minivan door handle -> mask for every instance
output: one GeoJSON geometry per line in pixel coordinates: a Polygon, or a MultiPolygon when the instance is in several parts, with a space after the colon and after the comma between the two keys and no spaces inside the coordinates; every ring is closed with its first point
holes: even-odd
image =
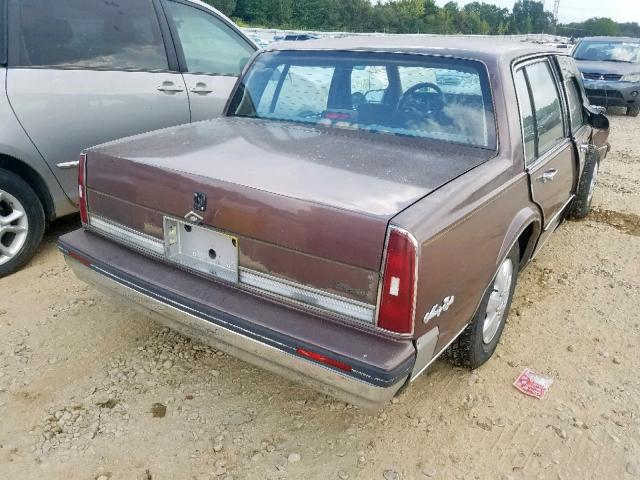
{"type": "Polygon", "coordinates": [[[553,181],[558,173],[559,172],[557,169],[553,168],[551,169],[546,171],[537,179],[543,183],[547,183],[553,181]]]}
{"type": "Polygon", "coordinates": [[[156,89],[159,91],[171,94],[174,93],[183,92],[184,90],[185,89],[175,85],[175,83],[171,81],[165,81],[156,89]]]}
{"type": "Polygon", "coordinates": [[[206,84],[202,82],[198,82],[194,87],[190,89],[190,92],[202,95],[207,95],[213,92],[206,84]]]}

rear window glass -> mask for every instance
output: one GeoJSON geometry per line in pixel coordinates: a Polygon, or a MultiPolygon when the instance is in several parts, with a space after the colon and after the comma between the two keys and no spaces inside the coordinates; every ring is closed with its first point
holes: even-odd
{"type": "Polygon", "coordinates": [[[20,38],[18,59],[14,63],[18,66],[42,67],[47,66],[64,67],[148,70],[167,70],[168,65],[159,25],[151,0],[129,0],[125,2],[98,0],[24,0],[15,3],[19,9],[19,24],[20,38]]]}
{"type": "Polygon", "coordinates": [[[229,109],[229,115],[268,119],[415,137],[428,138],[492,149],[496,148],[495,121],[486,69],[480,62],[419,55],[346,52],[283,51],[262,53],[256,60],[242,80],[229,109]]]}

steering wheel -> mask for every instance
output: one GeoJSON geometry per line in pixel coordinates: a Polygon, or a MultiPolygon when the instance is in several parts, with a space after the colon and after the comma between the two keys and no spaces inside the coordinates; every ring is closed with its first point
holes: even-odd
{"type": "Polygon", "coordinates": [[[405,121],[417,120],[419,121],[439,113],[443,110],[445,103],[444,94],[439,86],[430,82],[421,82],[409,88],[402,96],[399,100],[396,113],[401,118],[405,121]],[[433,90],[435,94],[427,94],[421,91],[426,89],[433,90]]]}

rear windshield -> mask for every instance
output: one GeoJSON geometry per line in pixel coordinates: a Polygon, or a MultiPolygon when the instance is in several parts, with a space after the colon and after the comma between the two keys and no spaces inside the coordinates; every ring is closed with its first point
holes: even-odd
{"type": "Polygon", "coordinates": [[[620,62],[627,63],[640,63],[640,42],[602,41],[593,41],[587,40],[580,43],[576,49],[574,56],[577,60],[602,61],[620,62]]]}
{"type": "Polygon", "coordinates": [[[246,73],[230,105],[229,115],[317,125],[433,139],[492,149],[496,148],[495,122],[490,90],[485,67],[479,62],[421,55],[348,52],[283,51],[262,53],[246,73]]]}

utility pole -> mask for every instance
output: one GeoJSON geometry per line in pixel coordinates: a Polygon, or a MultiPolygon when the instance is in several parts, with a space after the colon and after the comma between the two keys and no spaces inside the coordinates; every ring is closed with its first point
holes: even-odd
{"type": "Polygon", "coordinates": [[[554,4],[553,13],[553,17],[556,23],[558,22],[558,18],[559,10],[560,0],[555,0],[554,4]]]}

